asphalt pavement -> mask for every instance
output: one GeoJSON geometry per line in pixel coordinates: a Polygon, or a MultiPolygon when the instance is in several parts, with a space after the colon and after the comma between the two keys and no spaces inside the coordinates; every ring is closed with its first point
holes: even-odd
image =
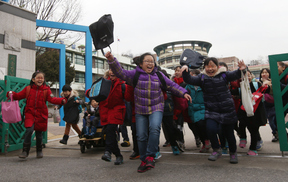
{"type": "MultiPolygon", "coordinates": [[[[279,182],[287,181],[288,177],[287,169],[288,157],[288,152],[284,152],[285,156],[283,158],[278,142],[271,142],[272,136],[269,125],[261,127],[260,130],[264,145],[258,156],[246,156],[250,142],[249,133],[247,130],[248,139],[247,148],[237,148],[239,164],[229,164],[229,155],[226,154],[216,161],[212,162],[207,160],[210,153],[199,153],[200,148],[197,149],[193,135],[186,123],[184,126],[185,142],[186,150],[178,156],[174,156],[170,147],[162,147],[165,141],[162,130],[160,138],[160,149],[162,157],[156,161],[156,167],[144,173],[138,173],[137,169],[140,164],[140,160],[130,160],[129,157],[132,152],[132,145],[129,147],[120,147],[121,152],[124,157],[124,163],[119,166],[114,165],[115,156],[112,156],[112,162],[106,162],[100,159],[104,152],[104,147],[88,148],[85,153],[81,153],[78,143],[79,140],[75,132],[71,131],[67,146],[60,144],[59,141],[62,137],[64,132],[64,127],[60,126],[50,118],[48,125],[48,142],[43,150],[44,158],[40,159],[36,159],[36,147],[31,148],[30,154],[28,158],[24,160],[19,159],[18,155],[22,150],[12,151],[5,155],[0,155],[0,181],[70,181],[149,181],[203,181],[207,182],[212,181],[259,181],[264,182],[268,181],[279,182]]],[[[128,134],[132,140],[130,127],[128,127],[128,134]]],[[[78,127],[82,128],[82,122],[80,122],[78,127]]],[[[237,136],[237,144],[239,144],[239,139],[237,136]]]]}

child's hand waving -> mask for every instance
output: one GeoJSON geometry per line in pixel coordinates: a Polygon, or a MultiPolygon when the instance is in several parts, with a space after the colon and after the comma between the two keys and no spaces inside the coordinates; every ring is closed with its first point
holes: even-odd
{"type": "Polygon", "coordinates": [[[246,69],[247,66],[245,64],[243,60],[240,60],[238,63],[239,70],[243,70],[246,69]]]}

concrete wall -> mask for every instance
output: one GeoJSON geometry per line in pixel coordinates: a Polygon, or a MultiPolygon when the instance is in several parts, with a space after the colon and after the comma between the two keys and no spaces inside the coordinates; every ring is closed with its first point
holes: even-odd
{"type": "Polygon", "coordinates": [[[11,5],[2,1],[0,4],[0,51],[0,79],[4,78],[4,74],[8,74],[8,56],[9,54],[17,56],[16,73],[16,77],[31,79],[31,75],[35,70],[35,52],[36,30],[36,14],[11,5]]]}

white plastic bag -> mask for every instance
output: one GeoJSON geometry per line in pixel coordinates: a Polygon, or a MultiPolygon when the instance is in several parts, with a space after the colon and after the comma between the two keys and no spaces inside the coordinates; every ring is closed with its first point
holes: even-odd
{"type": "Polygon", "coordinates": [[[242,104],[244,107],[248,117],[254,116],[254,112],[252,111],[254,110],[253,106],[255,103],[250,87],[247,72],[244,76],[243,71],[241,71],[241,83],[240,81],[241,94],[242,104]]]}
{"type": "Polygon", "coordinates": [[[61,119],[60,118],[60,114],[58,109],[54,109],[54,112],[53,117],[54,123],[60,123],[61,119]]]}

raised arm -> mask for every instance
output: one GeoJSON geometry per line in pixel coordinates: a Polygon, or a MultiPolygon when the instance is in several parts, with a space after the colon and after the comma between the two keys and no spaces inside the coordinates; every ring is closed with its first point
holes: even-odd
{"type": "Polygon", "coordinates": [[[129,70],[124,70],[118,61],[111,53],[112,52],[107,52],[105,55],[105,56],[108,60],[110,67],[115,75],[122,80],[126,81],[127,83],[131,85],[133,84],[133,80],[136,70],[132,70],[128,71],[129,70]]]}
{"type": "Polygon", "coordinates": [[[181,69],[183,80],[185,81],[185,83],[192,85],[202,86],[201,78],[200,74],[197,76],[192,76],[189,74],[189,70],[187,66],[185,64],[181,69]]]}

